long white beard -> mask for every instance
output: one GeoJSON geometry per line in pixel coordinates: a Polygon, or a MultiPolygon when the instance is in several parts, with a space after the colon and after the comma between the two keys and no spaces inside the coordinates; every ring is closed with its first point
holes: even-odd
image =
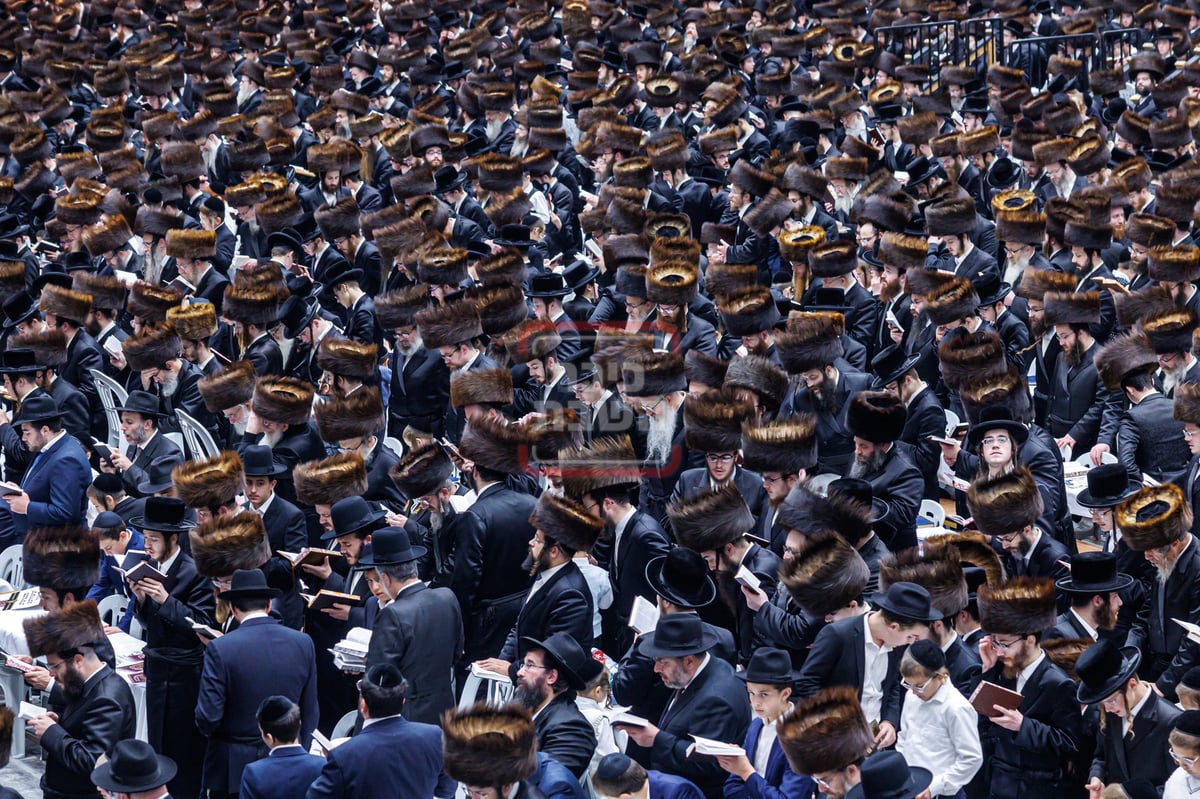
{"type": "Polygon", "coordinates": [[[410,357],[423,348],[423,342],[421,338],[418,337],[411,340],[408,346],[398,346],[397,349],[400,354],[406,358],[410,357]]]}
{"type": "Polygon", "coordinates": [[[661,463],[666,462],[670,457],[675,428],[675,419],[673,414],[662,418],[653,414],[649,418],[649,427],[647,437],[647,447],[650,460],[661,463]]]}
{"type": "Polygon", "coordinates": [[[500,134],[504,125],[504,120],[494,120],[486,122],[486,134],[489,141],[494,141],[500,134]]]}
{"type": "Polygon", "coordinates": [[[840,195],[835,197],[834,202],[835,210],[840,212],[845,215],[850,215],[854,204],[854,192],[852,188],[850,193],[846,195],[840,195]]]}
{"type": "Polygon", "coordinates": [[[261,443],[266,446],[273,449],[281,440],[285,432],[280,430],[272,433],[264,433],[263,438],[261,443]]]}
{"type": "Polygon", "coordinates": [[[865,140],[866,130],[866,124],[861,114],[857,113],[853,115],[853,121],[850,125],[846,126],[846,135],[865,140]]]}
{"type": "Polygon", "coordinates": [[[255,90],[251,85],[243,84],[239,86],[237,94],[237,101],[239,106],[248,100],[254,93],[255,90]]]}
{"type": "Polygon", "coordinates": [[[164,377],[160,382],[160,389],[163,395],[169,397],[174,395],[178,387],[179,382],[178,377],[173,376],[171,377],[164,377]]]}

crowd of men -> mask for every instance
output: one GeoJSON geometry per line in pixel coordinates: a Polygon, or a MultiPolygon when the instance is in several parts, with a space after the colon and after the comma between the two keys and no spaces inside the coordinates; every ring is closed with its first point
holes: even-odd
{"type": "Polygon", "coordinates": [[[27,619],[25,681],[49,712],[26,721],[45,758],[44,798],[212,799],[430,797],[669,797],[676,799],[1190,797],[1200,786],[1200,518],[1200,247],[1197,243],[1200,6],[1059,0],[756,2],[281,2],[64,2],[7,5],[0,23],[0,545],[21,544],[24,581],[40,588],[43,613],[27,619]],[[144,639],[144,708],[115,668],[114,630],[144,639]],[[103,623],[97,603],[116,595],[126,610],[103,623]],[[979,48],[969,20],[993,36],[979,48]]]}

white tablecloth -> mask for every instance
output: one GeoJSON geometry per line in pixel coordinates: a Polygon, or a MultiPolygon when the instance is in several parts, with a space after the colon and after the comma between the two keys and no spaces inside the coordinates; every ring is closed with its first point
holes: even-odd
{"type": "MultiPolygon", "coordinates": [[[[40,610],[24,610],[20,611],[0,611],[0,648],[13,655],[28,655],[29,651],[22,624],[25,619],[35,617],[44,612],[40,610]]],[[[135,704],[137,718],[136,735],[139,740],[147,741],[146,702],[146,691],[144,683],[131,683],[127,682],[131,689],[135,704]]]]}

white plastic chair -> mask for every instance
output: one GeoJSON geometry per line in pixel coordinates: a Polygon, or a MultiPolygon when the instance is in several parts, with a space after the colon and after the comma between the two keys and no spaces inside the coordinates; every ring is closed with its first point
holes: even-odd
{"type": "Polygon", "coordinates": [[[355,724],[358,714],[358,710],[352,710],[343,715],[335,725],[329,737],[330,740],[345,737],[349,737],[355,724]]]}
{"type": "Polygon", "coordinates": [[[811,491],[819,495],[823,496],[827,495],[828,487],[831,483],[840,477],[834,474],[819,474],[809,479],[806,487],[811,491]]]}
{"type": "Polygon", "coordinates": [[[399,439],[389,436],[384,439],[383,446],[394,454],[399,458],[404,458],[404,445],[399,439]]]}
{"type": "Polygon", "coordinates": [[[919,509],[919,517],[928,520],[932,526],[939,527],[944,527],[946,512],[939,502],[929,499],[923,499],[919,509]]]}
{"type": "Polygon", "coordinates": [[[217,455],[220,451],[208,430],[201,425],[197,420],[182,411],[176,411],[176,417],[179,422],[182,435],[189,455],[196,460],[211,458],[217,455]]]}
{"type": "Polygon", "coordinates": [[[129,599],[120,593],[110,595],[102,599],[98,604],[98,611],[102,621],[106,625],[115,627],[124,615],[128,606],[129,599]]]}
{"type": "Polygon", "coordinates": [[[486,695],[483,699],[489,706],[499,707],[507,703],[511,699],[516,687],[508,680],[501,680],[485,679],[469,673],[464,682],[464,688],[458,706],[460,710],[468,709],[478,701],[478,695],[480,684],[484,682],[486,695]]]}
{"type": "Polygon", "coordinates": [[[92,369],[91,371],[100,401],[104,409],[108,425],[108,437],[107,444],[112,449],[124,452],[126,444],[120,426],[120,415],[117,409],[126,403],[128,395],[124,388],[118,383],[100,370],[92,369]]]}
{"type": "MultiPolygon", "coordinates": [[[[1075,464],[1087,470],[1093,468],[1093,464],[1090,452],[1085,452],[1074,459],[1075,464]]],[[[1101,458],[1101,464],[1114,464],[1118,462],[1117,456],[1110,452],[1103,452],[1101,458]]]]}
{"type": "Polygon", "coordinates": [[[948,410],[944,411],[946,421],[945,432],[945,437],[950,438],[954,438],[954,432],[961,422],[960,418],[953,411],[948,410]]]}
{"type": "Polygon", "coordinates": [[[23,579],[22,545],[14,544],[5,549],[0,555],[0,578],[9,583],[14,588],[19,590],[27,587],[23,579]]]}

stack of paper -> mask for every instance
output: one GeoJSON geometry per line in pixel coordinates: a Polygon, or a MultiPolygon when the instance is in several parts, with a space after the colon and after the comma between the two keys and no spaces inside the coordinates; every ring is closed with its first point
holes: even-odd
{"type": "Polygon", "coordinates": [[[371,631],[361,627],[355,627],[348,632],[346,638],[339,642],[329,650],[333,655],[335,666],[340,670],[353,673],[361,673],[365,671],[365,663],[371,636],[371,631]]]}
{"type": "Polygon", "coordinates": [[[329,739],[317,730],[314,729],[312,733],[312,743],[310,747],[309,754],[320,757],[324,757],[333,749],[349,740],[349,737],[340,737],[329,739]]]}

